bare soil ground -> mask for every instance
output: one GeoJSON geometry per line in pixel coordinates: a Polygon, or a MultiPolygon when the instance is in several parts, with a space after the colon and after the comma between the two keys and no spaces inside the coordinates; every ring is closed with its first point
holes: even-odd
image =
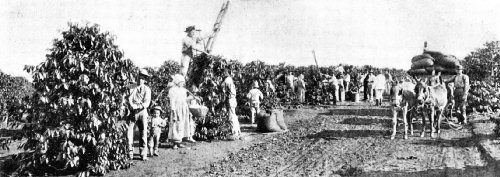
{"type": "Polygon", "coordinates": [[[276,135],[271,140],[255,144],[236,153],[232,153],[221,161],[212,165],[206,175],[216,175],[231,176],[235,175],[248,176],[322,176],[345,175],[375,175],[400,174],[404,176],[415,172],[426,171],[434,169],[461,169],[471,166],[485,166],[486,164],[473,140],[471,131],[467,129],[456,131],[445,127],[440,139],[422,138],[418,137],[420,126],[416,127],[415,134],[405,141],[400,134],[396,140],[389,140],[391,120],[388,116],[390,112],[383,108],[369,108],[365,106],[339,106],[326,112],[320,113],[312,119],[301,119],[291,125],[290,131],[280,135],[276,135]]]}
{"type": "MultiPolygon", "coordinates": [[[[257,143],[264,143],[267,141],[272,141],[273,138],[280,135],[276,133],[269,133],[265,134],[253,132],[254,127],[247,124],[242,124],[242,129],[243,133],[241,140],[231,141],[198,142],[193,144],[188,144],[188,148],[184,148],[176,150],[172,149],[170,144],[166,143],[162,144],[159,151],[160,157],[152,157],[147,161],[143,161],[135,160],[133,166],[129,169],[109,172],[109,176],[193,176],[206,176],[208,171],[210,171],[210,165],[219,161],[223,161],[230,154],[234,154],[241,150],[243,150],[257,143]]],[[[318,111],[312,110],[303,110],[288,119],[287,122],[293,122],[299,119],[311,119],[316,115],[318,111]]],[[[138,154],[137,147],[134,153],[138,154]]]]}
{"type": "Polygon", "coordinates": [[[242,140],[232,141],[197,142],[184,149],[174,150],[167,144],[162,144],[160,151],[160,157],[153,157],[146,161],[133,160],[134,164],[130,169],[110,172],[108,176],[354,176],[496,176],[500,171],[500,167],[493,158],[485,154],[489,151],[495,151],[485,148],[478,148],[479,140],[472,131],[479,128],[475,124],[456,131],[443,124],[441,137],[437,139],[431,139],[428,133],[425,138],[419,138],[420,123],[416,124],[414,135],[407,140],[403,139],[401,134],[402,126],[398,126],[398,134],[395,140],[390,140],[391,128],[391,113],[387,107],[376,107],[370,106],[365,103],[344,103],[340,106],[329,107],[311,107],[285,111],[285,118],[290,131],[279,133],[263,134],[253,132],[254,127],[243,124],[244,134],[242,140]]]}

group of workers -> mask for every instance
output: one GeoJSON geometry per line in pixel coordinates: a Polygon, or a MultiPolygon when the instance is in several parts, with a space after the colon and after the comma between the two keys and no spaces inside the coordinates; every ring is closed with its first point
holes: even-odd
{"type": "MultiPolygon", "coordinates": [[[[295,93],[297,102],[301,104],[306,104],[306,84],[317,84],[319,90],[320,88],[322,93],[328,93],[329,97],[328,100],[323,100],[321,101],[328,102],[332,101],[335,106],[337,101],[344,101],[346,92],[349,88],[349,85],[351,81],[350,74],[341,73],[337,76],[334,75],[333,71],[327,74],[319,74],[317,79],[315,75],[316,83],[306,83],[304,79],[304,75],[300,74],[296,77],[291,70],[290,72],[284,72],[288,75],[280,74],[277,77],[278,81],[280,77],[284,77],[285,88],[288,92],[295,93]]],[[[318,99],[322,99],[322,95],[319,95],[319,92],[313,92],[318,94],[314,96],[318,98],[318,99]]]]}
{"type": "MultiPolygon", "coordinates": [[[[197,52],[205,53],[204,49],[198,46],[203,39],[213,36],[213,34],[203,37],[195,35],[197,29],[193,26],[188,26],[185,31],[188,35],[182,41],[182,49],[181,68],[180,73],[172,76],[172,82],[169,84],[168,95],[170,114],[168,119],[160,117],[163,110],[160,106],[154,106],[151,110],[147,110],[152,102],[151,97],[151,88],[145,84],[150,76],[146,70],[141,69],[136,79],[136,83],[130,87],[127,104],[130,110],[129,120],[127,122],[128,129],[127,133],[129,157],[133,158],[133,139],[135,127],[137,126],[139,130],[139,151],[141,160],[147,160],[149,156],[158,156],[158,147],[162,128],[166,126],[168,121],[168,141],[173,143],[173,149],[186,147],[182,142],[196,142],[193,138],[195,131],[195,124],[189,109],[189,104],[194,104],[193,101],[199,99],[185,88],[186,77],[191,60],[197,52]],[[148,116],[150,112],[152,116],[148,116]]],[[[232,126],[231,132],[234,137],[238,137],[240,133],[240,128],[236,113],[236,87],[232,79],[230,72],[226,71],[224,74],[225,78],[221,84],[225,88],[227,108],[232,126]]]]}
{"type": "MultiPolygon", "coordinates": [[[[131,87],[128,102],[131,112],[127,133],[129,150],[129,156],[133,157],[133,141],[134,129],[137,124],[140,133],[139,146],[140,155],[142,160],[147,160],[147,156],[158,156],[158,146],[162,127],[166,127],[168,119],[169,130],[167,139],[172,142],[174,149],[186,147],[181,142],[196,142],[193,138],[195,130],[195,124],[190,113],[189,106],[194,100],[199,99],[188,91],[185,87],[185,83],[190,63],[196,53],[206,53],[203,48],[199,47],[202,40],[215,34],[200,37],[194,33],[198,30],[193,26],[188,26],[185,31],[188,35],[182,41],[182,48],[181,69],[180,73],[173,75],[168,94],[170,113],[169,118],[165,119],[161,117],[162,109],[160,106],[155,106],[150,110],[148,110],[151,102],[151,89],[145,84],[149,75],[146,70],[141,69],[137,79],[137,84],[131,87]],[[150,111],[153,116],[148,116],[150,111]]],[[[369,70],[364,76],[358,73],[354,79],[354,85],[358,87],[362,83],[364,90],[364,100],[372,102],[374,99],[376,105],[382,105],[382,93],[389,87],[386,85],[392,81],[391,75],[387,73],[380,73],[375,77],[373,70],[369,70]]],[[[345,92],[349,90],[349,86],[351,82],[351,73],[347,73],[341,72],[337,77],[331,72],[327,74],[320,74],[320,78],[316,79],[320,89],[334,97],[330,100],[334,104],[345,99],[345,92]]],[[[236,87],[229,71],[224,72],[224,79],[222,83],[227,100],[223,100],[227,103],[227,109],[231,126],[232,137],[236,138],[241,134],[238,118],[236,114],[237,101],[236,98],[236,87]]],[[[446,87],[451,89],[456,102],[466,122],[465,105],[468,91],[470,87],[468,76],[462,73],[463,68],[458,68],[456,76],[446,82],[454,85],[446,87]]],[[[296,93],[298,102],[302,104],[306,102],[305,96],[306,92],[306,84],[303,74],[299,74],[297,78],[291,71],[286,73],[287,75],[282,74],[277,77],[284,77],[284,82],[287,90],[296,93]]],[[[260,103],[265,95],[260,91],[258,82],[254,82],[251,89],[247,95],[251,111],[251,123],[254,124],[256,115],[260,110],[260,103]]],[[[439,72],[435,74],[433,71],[433,76],[427,81],[430,86],[441,83],[442,79],[439,72]]],[[[267,79],[264,86],[266,95],[270,92],[275,92],[275,88],[271,79],[267,79]]]]}
{"type": "MultiPolygon", "coordinates": [[[[165,111],[159,106],[155,106],[150,110],[148,110],[151,103],[151,89],[146,85],[149,75],[146,70],[141,69],[137,78],[137,84],[132,86],[130,89],[130,93],[128,96],[128,105],[131,111],[127,122],[128,126],[127,136],[129,149],[129,157],[133,158],[133,137],[136,124],[140,132],[139,146],[140,155],[142,160],[147,160],[147,156],[158,156],[158,147],[162,128],[167,126],[166,119],[161,117],[161,113],[165,111]],[[152,116],[148,116],[151,111],[152,116]]],[[[188,96],[188,92],[184,87],[185,81],[184,76],[177,74],[172,77],[172,85],[168,92],[169,103],[170,110],[168,140],[174,143],[173,149],[185,147],[184,146],[181,141],[196,142],[193,138],[195,128],[193,119],[191,118],[189,110],[189,102],[193,99],[197,99],[193,96],[188,96]]]]}
{"type": "MultiPolygon", "coordinates": [[[[167,119],[160,117],[163,111],[160,106],[155,106],[148,111],[151,101],[151,89],[145,84],[149,76],[146,70],[141,69],[137,79],[137,84],[132,86],[128,98],[128,104],[131,111],[128,122],[128,130],[127,134],[130,158],[133,158],[133,141],[134,129],[137,124],[140,133],[139,146],[140,155],[142,160],[147,160],[147,156],[158,156],[158,147],[162,127],[166,127],[168,119],[168,141],[173,143],[173,149],[184,148],[183,142],[188,142],[192,143],[196,142],[193,138],[195,131],[195,123],[189,109],[191,104],[196,104],[195,100],[199,99],[185,88],[185,76],[178,74],[172,75],[172,81],[168,90],[169,110],[170,114],[167,119]],[[153,116],[148,116],[150,111],[153,116]]],[[[227,103],[227,109],[231,125],[231,131],[233,139],[237,139],[241,132],[235,109],[237,105],[236,96],[236,87],[229,72],[225,71],[225,80],[221,84],[225,91],[227,100],[223,100],[227,103]]],[[[263,97],[257,86],[248,94],[256,113],[259,111],[259,104],[263,97]]]]}
{"type": "Polygon", "coordinates": [[[363,76],[362,77],[363,82],[364,98],[365,101],[375,102],[375,105],[378,106],[382,105],[383,96],[384,92],[388,91],[390,87],[390,83],[392,82],[392,76],[390,73],[382,72],[376,74],[378,75],[375,75],[373,70],[369,70],[368,73],[363,76]]]}

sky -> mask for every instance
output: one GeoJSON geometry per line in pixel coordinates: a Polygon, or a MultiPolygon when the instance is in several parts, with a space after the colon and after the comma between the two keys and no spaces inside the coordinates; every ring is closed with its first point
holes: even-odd
{"type": "MultiPolygon", "coordinates": [[[[473,1],[457,0],[286,0],[232,0],[211,53],[246,62],[259,59],[271,64],[282,62],[295,65],[314,65],[312,50],[315,50],[319,66],[336,65],[340,63],[358,65],[372,65],[378,67],[410,68],[410,58],[422,52],[424,41],[428,41],[429,49],[436,50],[462,58],[488,41],[498,40],[500,29],[500,1],[494,0],[473,1]]],[[[1,0],[0,5],[0,70],[10,75],[30,77],[23,69],[25,65],[36,65],[44,61],[53,40],[61,37],[61,32],[68,29],[67,22],[73,22],[83,24],[99,24],[102,31],[108,31],[116,36],[116,43],[125,53],[125,58],[130,58],[138,67],[159,66],[166,60],[180,61],[181,40],[185,37],[184,31],[187,26],[194,25],[205,33],[210,32],[224,0],[150,0],[146,1],[128,0],[66,0],[62,1],[50,0],[1,0]]]]}

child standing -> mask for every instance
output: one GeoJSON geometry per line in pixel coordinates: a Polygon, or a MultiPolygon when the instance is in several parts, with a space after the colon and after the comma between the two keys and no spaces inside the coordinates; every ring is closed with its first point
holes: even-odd
{"type": "Polygon", "coordinates": [[[153,108],[153,112],[152,117],[151,116],[149,122],[150,124],[149,141],[148,145],[149,151],[150,156],[159,156],[158,151],[159,141],[160,139],[161,129],[166,126],[166,122],[165,120],[161,118],[160,114],[163,112],[160,106],[156,106],[153,108]]]}
{"type": "Polygon", "coordinates": [[[247,95],[247,97],[250,101],[251,117],[251,124],[255,124],[255,116],[259,111],[260,113],[260,103],[263,98],[263,94],[262,93],[258,88],[259,86],[257,81],[254,81],[252,88],[247,95]]]}

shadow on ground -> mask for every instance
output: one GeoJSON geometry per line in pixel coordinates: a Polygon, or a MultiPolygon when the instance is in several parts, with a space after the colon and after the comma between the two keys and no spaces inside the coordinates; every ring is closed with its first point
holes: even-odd
{"type": "Polygon", "coordinates": [[[338,138],[347,138],[368,137],[378,137],[390,135],[390,131],[386,130],[325,130],[315,134],[307,135],[306,138],[313,139],[318,139],[335,140],[338,138]]]}
{"type": "Polygon", "coordinates": [[[392,111],[388,108],[376,108],[378,109],[370,108],[361,108],[361,107],[357,109],[355,108],[347,108],[331,109],[324,115],[348,115],[367,116],[392,116],[392,111]]]}
{"type": "Polygon", "coordinates": [[[343,120],[340,124],[361,125],[368,125],[377,124],[381,124],[388,127],[392,127],[392,120],[390,119],[371,118],[364,118],[355,117],[351,118],[348,118],[343,120]]]}
{"type": "MultiPolygon", "coordinates": [[[[458,147],[462,148],[467,147],[471,147],[475,146],[475,141],[472,137],[468,137],[468,138],[446,139],[442,139],[438,138],[432,139],[428,139],[420,140],[416,142],[415,142],[411,144],[420,145],[425,145],[443,147],[458,147]]],[[[427,133],[426,136],[429,136],[427,133]]]]}

